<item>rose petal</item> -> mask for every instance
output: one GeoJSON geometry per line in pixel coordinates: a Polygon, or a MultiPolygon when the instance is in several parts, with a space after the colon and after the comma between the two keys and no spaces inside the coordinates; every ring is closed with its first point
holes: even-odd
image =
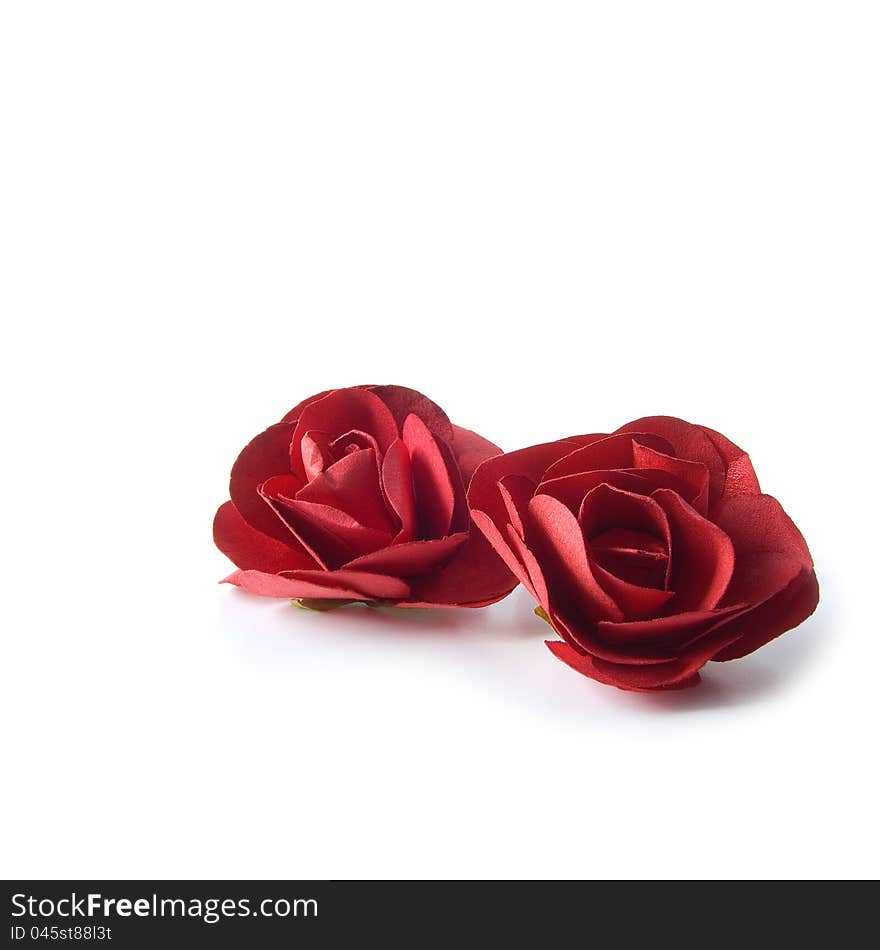
{"type": "Polygon", "coordinates": [[[370,434],[358,429],[349,429],[331,441],[329,447],[332,456],[337,462],[345,456],[359,450],[372,449],[378,459],[381,455],[377,440],[370,434]]]}
{"type": "Polygon", "coordinates": [[[537,493],[548,495],[555,498],[564,504],[574,513],[578,512],[585,496],[599,485],[609,485],[623,491],[640,494],[648,495],[659,487],[655,481],[649,481],[642,473],[631,470],[599,470],[575,473],[541,481],[536,490],[537,493]]]}
{"type": "Polygon", "coordinates": [[[725,661],[738,658],[753,652],[783,633],[797,626],[813,613],[819,601],[819,587],[814,571],[810,569],[804,569],[782,590],[757,607],[732,621],[730,625],[730,632],[738,635],[732,643],[712,658],[718,661],[725,661]]]}
{"type": "Polygon", "coordinates": [[[612,434],[585,445],[551,465],[543,474],[542,481],[597,470],[613,470],[633,467],[633,441],[636,437],[662,451],[670,449],[668,443],[648,433],[630,433],[623,435],[612,434]]]}
{"type": "Polygon", "coordinates": [[[258,596],[295,599],[306,598],[357,600],[363,598],[360,593],[342,585],[332,586],[288,578],[255,570],[240,570],[228,576],[221,582],[231,584],[258,596]]]}
{"type": "Polygon", "coordinates": [[[539,445],[508,453],[486,460],[478,466],[470,481],[467,494],[469,509],[483,511],[500,527],[507,523],[507,513],[497,486],[500,480],[509,475],[518,475],[529,479],[537,484],[546,468],[555,461],[577,448],[576,442],[559,441],[539,445]]]}
{"type": "Polygon", "coordinates": [[[382,454],[398,436],[397,425],[389,409],[379,397],[365,389],[348,388],[333,390],[322,398],[307,404],[303,409],[294,429],[291,445],[290,471],[301,477],[305,477],[300,446],[303,436],[311,430],[325,431],[330,442],[353,430],[367,433],[375,439],[382,454]]]}
{"type": "Polygon", "coordinates": [[[525,534],[524,519],[530,499],[534,496],[536,486],[534,482],[527,478],[517,475],[509,475],[498,481],[498,488],[507,512],[509,522],[522,538],[525,534]]]}
{"type": "Polygon", "coordinates": [[[589,433],[591,434],[570,435],[559,441],[572,443],[578,448],[590,445],[604,440],[609,437],[609,433],[589,433]]]}
{"type": "Polygon", "coordinates": [[[550,609],[549,594],[546,582],[540,565],[535,557],[526,545],[523,539],[512,525],[508,525],[506,531],[509,543],[518,561],[522,564],[527,575],[527,580],[522,582],[546,612],[550,609]]]}
{"type": "MultiPolygon", "coordinates": [[[[590,491],[582,502],[578,518],[591,558],[612,574],[617,574],[621,581],[643,588],[647,586],[669,590],[669,580],[671,539],[668,521],[663,509],[650,497],[622,490],[604,482],[590,491]],[[624,547],[613,548],[613,541],[622,537],[639,546],[629,553],[624,547]],[[630,534],[621,535],[621,528],[637,533],[634,537],[630,534]],[[648,584],[649,579],[657,582],[648,584]]],[[[655,602],[660,605],[670,598],[635,595],[640,604],[655,602]]],[[[603,586],[614,597],[612,589],[603,582],[603,586]]],[[[628,613],[627,608],[619,601],[621,607],[628,613]]],[[[627,597],[625,588],[621,588],[623,595],[627,597]]]]}
{"type": "Polygon", "coordinates": [[[404,423],[403,438],[410,455],[417,512],[420,524],[420,534],[423,539],[442,537],[449,533],[455,509],[455,493],[448,469],[440,450],[430,431],[418,416],[410,415],[404,423]]]}
{"type": "Polygon", "coordinates": [[[687,490],[680,493],[699,513],[704,515],[708,512],[709,470],[703,462],[693,462],[671,456],[635,441],[633,447],[633,460],[636,468],[665,471],[680,480],[687,490]]]}
{"type": "Polygon", "coordinates": [[[622,580],[640,587],[658,590],[668,590],[668,573],[670,562],[664,545],[652,537],[623,529],[611,529],[589,540],[589,553],[592,561],[622,580]]]}
{"type": "Polygon", "coordinates": [[[599,622],[598,633],[602,639],[619,647],[634,648],[638,646],[661,647],[671,650],[678,649],[693,641],[721,623],[742,612],[745,608],[739,606],[691,611],[643,620],[616,622],[599,622]]]}
{"type": "Polygon", "coordinates": [[[623,612],[596,580],[589,562],[580,525],[571,511],[560,502],[546,495],[536,495],[529,503],[526,530],[526,543],[535,556],[547,581],[551,604],[565,617],[580,616],[593,621],[603,619],[624,620],[623,612]]]}
{"type": "Polygon", "coordinates": [[[295,541],[290,535],[290,544],[284,543],[259,531],[246,522],[231,501],[221,505],[215,516],[213,527],[214,540],[218,548],[241,569],[255,569],[273,574],[282,570],[314,567],[314,562],[308,554],[291,546],[295,541]]]}
{"type": "Polygon", "coordinates": [[[596,580],[622,610],[626,618],[635,620],[656,616],[663,607],[674,595],[674,591],[641,586],[629,582],[609,572],[594,560],[591,560],[591,567],[596,580]]]}
{"type": "Polygon", "coordinates": [[[679,689],[696,685],[699,681],[698,670],[729,642],[728,638],[715,643],[708,643],[702,649],[694,650],[687,658],[674,660],[664,663],[633,666],[609,662],[598,658],[580,654],[569,644],[559,641],[546,641],[547,646],[557,658],[582,674],[599,682],[626,690],[639,691],[652,691],[660,689],[679,689]]]}
{"type": "Polygon", "coordinates": [[[312,430],[304,434],[300,446],[301,456],[306,479],[311,480],[321,473],[330,463],[330,448],[327,434],[316,430],[312,430]]]}
{"type": "Polygon", "coordinates": [[[516,580],[486,539],[479,531],[471,530],[467,540],[445,566],[425,576],[411,579],[412,592],[408,606],[446,606],[479,607],[494,603],[509,594],[516,585],[516,580]]]}
{"type": "Polygon", "coordinates": [[[389,514],[379,482],[379,471],[376,453],[371,447],[352,452],[331,465],[298,492],[296,499],[336,508],[348,514],[361,525],[392,535],[398,530],[389,514]]]}
{"type": "MultiPolygon", "coordinates": [[[[582,653],[570,644],[560,640],[549,640],[544,643],[554,656],[572,669],[584,676],[603,684],[630,691],[641,691],[657,687],[633,686],[633,681],[641,683],[657,679],[650,674],[651,667],[647,667],[647,672],[637,672],[646,668],[610,664],[607,669],[599,666],[596,659],[588,654],[582,653]]],[[[697,684],[696,682],[683,684],[679,688],[697,684]]],[[[667,668],[664,663],[661,670],[665,672],[667,668]]]]}
{"type": "Polygon", "coordinates": [[[387,546],[392,542],[392,536],[389,532],[375,529],[362,524],[345,512],[331,506],[304,501],[276,498],[275,503],[295,533],[309,549],[316,553],[328,568],[335,569],[355,558],[387,546]]]}
{"type": "Polygon", "coordinates": [[[656,539],[664,551],[669,552],[671,545],[670,529],[667,517],[663,509],[654,498],[622,490],[604,482],[591,490],[585,497],[580,507],[578,518],[584,535],[588,539],[615,528],[625,528],[642,533],[656,539]]]}
{"type": "Polygon", "coordinates": [[[470,530],[471,521],[466,496],[465,486],[452,448],[445,442],[441,440],[434,440],[443,460],[449,480],[453,490],[454,504],[453,512],[450,524],[449,533],[470,530]]]}
{"type": "Polygon", "coordinates": [[[721,495],[724,488],[726,465],[716,445],[706,432],[700,427],[675,417],[665,416],[652,416],[638,419],[619,428],[615,433],[650,433],[667,441],[672,450],[659,449],[687,461],[703,463],[707,467],[709,474],[709,507],[713,506],[721,495]]]}
{"type": "MultiPolygon", "coordinates": [[[[589,539],[589,546],[591,554],[601,551],[605,553],[616,552],[622,555],[632,555],[636,554],[652,560],[660,560],[665,563],[667,559],[668,544],[665,540],[661,540],[652,534],[626,528],[609,528],[598,533],[592,533],[589,539]]],[[[662,583],[654,586],[662,588],[662,583]]]]}
{"type": "Polygon", "coordinates": [[[345,568],[334,572],[308,571],[285,572],[284,576],[289,577],[294,580],[314,583],[320,585],[343,585],[349,589],[359,592],[362,597],[394,601],[408,597],[410,593],[410,584],[400,578],[345,568]]]}
{"type": "Polygon", "coordinates": [[[393,545],[357,558],[346,564],[346,569],[376,572],[397,577],[411,577],[423,574],[437,568],[447,561],[461,548],[468,536],[465,531],[440,539],[408,542],[393,545]]]}
{"type": "Polygon", "coordinates": [[[384,457],[382,467],[382,490],[387,503],[397,516],[399,523],[399,530],[394,540],[397,543],[413,540],[416,536],[418,529],[415,500],[412,479],[412,468],[409,453],[403,441],[399,438],[389,448],[384,457]]]}
{"type": "Polygon", "coordinates": [[[756,605],[752,610],[731,622],[731,629],[738,631],[741,637],[718,658],[724,661],[746,655],[805,620],[817,607],[819,591],[809,550],[800,532],[775,498],[769,495],[740,493],[725,495],[713,513],[720,525],[731,537],[736,556],[736,567],[724,602],[735,599],[756,605]]]}
{"type": "Polygon", "coordinates": [[[392,539],[388,532],[368,528],[346,513],[333,507],[300,500],[292,496],[297,489],[297,480],[292,476],[277,476],[260,485],[260,493],[279,518],[307,552],[311,554],[320,567],[326,570],[337,568],[353,558],[388,545],[392,539]]]}
{"type": "Polygon", "coordinates": [[[401,434],[407,417],[411,414],[418,416],[425,424],[434,436],[449,443],[453,441],[455,428],[442,408],[420,392],[406,387],[390,385],[366,387],[374,394],[380,398],[390,411],[401,434]]]}
{"type": "Polygon", "coordinates": [[[258,571],[237,571],[224,580],[251,593],[269,597],[365,600],[397,600],[409,596],[409,585],[401,579],[354,571],[302,571],[286,572],[282,575],[271,575],[258,571]]]}
{"type": "Polygon", "coordinates": [[[725,600],[729,602],[755,603],[764,600],[786,586],[804,569],[812,569],[813,563],[807,545],[798,529],[775,498],[761,494],[726,495],[713,510],[713,519],[732,541],[736,558],[736,567],[725,600]]]}
{"type": "Polygon", "coordinates": [[[256,437],[242,450],[232,468],[230,480],[230,497],[240,514],[251,526],[268,535],[282,541],[289,539],[289,532],[260,497],[257,487],[271,477],[282,474],[290,474],[289,456],[294,425],[281,423],[270,427],[256,437]]]}
{"type": "Polygon", "coordinates": [[[731,540],[723,530],[703,517],[677,494],[667,489],[658,489],[652,496],[664,510],[669,521],[672,541],[669,587],[677,592],[670,606],[679,612],[715,607],[724,595],[734,570],[734,549],[731,540]]]}
{"type": "Polygon", "coordinates": [[[581,618],[565,618],[554,608],[547,612],[551,627],[568,643],[581,653],[587,653],[595,659],[600,659],[616,664],[640,666],[662,664],[678,659],[677,651],[663,644],[618,643],[604,640],[599,634],[597,624],[586,622],[581,618]]]}
{"type": "Polygon", "coordinates": [[[726,475],[723,490],[723,496],[739,494],[756,494],[760,492],[759,483],[748,454],[720,433],[704,426],[699,426],[712,442],[726,467],[726,475]]]}
{"type": "Polygon", "coordinates": [[[306,398],[299,403],[284,415],[281,421],[285,423],[296,423],[305,408],[309,405],[322,399],[336,390],[330,389],[321,392],[306,398]]]}
{"type": "Polygon", "coordinates": [[[483,461],[501,454],[502,450],[497,446],[473,431],[454,425],[452,425],[453,436],[450,442],[460,470],[464,486],[467,487],[475,470],[483,461]]]}
{"type": "Polygon", "coordinates": [[[311,557],[320,568],[330,571],[330,566],[325,559],[305,537],[297,531],[290,518],[290,506],[294,504],[296,495],[303,486],[300,480],[292,475],[278,475],[268,479],[257,488],[259,496],[284,530],[289,543],[298,543],[311,557]]]}
{"type": "MultiPolygon", "coordinates": [[[[499,556],[510,571],[540,603],[545,604],[547,600],[546,589],[540,590],[536,587],[522,558],[511,544],[511,540],[501,534],[498,528],[488,515],[481,511],[472,511],[472,517],[476,526],[499,556]]],[[[505,526],[507,530],[511,526],[505,526]]]]}

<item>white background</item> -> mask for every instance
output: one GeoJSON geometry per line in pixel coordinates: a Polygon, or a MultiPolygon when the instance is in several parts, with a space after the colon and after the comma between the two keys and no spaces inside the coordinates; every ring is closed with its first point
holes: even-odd
{"type": "Polygon", "coordinates": [[[878,137],[878,5],[869,2],[201,3],[5,3],[0,21],[3,375],[3,839],[1,872],[12,877],[843,877],[878,875],[876,740],[878,718],[876,341],[880,144],[878,137]],[[211,520],[239,448],[303,397],[321,389],[367,382],[407,384],[428,393],[458,422],[510,449],[575,432],[608,430],[642,414],[670,413],[717,428],[750,451],[765,490],[778,496],[811,544],[823,593],[816,616],[748,659],[709,668],[701,689],[654,697],[622,693],[581,678],[552,657],[524,592],[488,610],[414,614],[352,609],[321,616],[216,585],[232,567],[211,543],[211,520]]]}

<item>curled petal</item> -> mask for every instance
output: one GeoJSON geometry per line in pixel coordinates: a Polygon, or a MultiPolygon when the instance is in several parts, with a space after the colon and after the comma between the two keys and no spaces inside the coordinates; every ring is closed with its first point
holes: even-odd
{"type": "Polygon", "coordinates": [[[281,423],[270,427],[256,437],[242,450],[233,466],[230,478],[230,496],[238,511],[246,521],[261,532],[282,541],[289,537],[289,533],[261,498],[257,488],[270,477],[290,473],[289,457],[294,426],[287,423],[281,423]]]}
{"type": "Polygon", "coordinates": [[[398,577],[413,577],[433,571],[454,556],[466,541],[468,536],[465,531],[439,539],[407,542],[392,545],[359,557],[347,563],[346,570],[373,571],[398,577]]]}
{"type": "Polygon", "coordinates": [[[351,430],[366,433],[375,439],[380,452],[384,453],[398,435],[397,425],[391,412],[379,397],[364,388],[335,389],[320,399],[309,403],[303,408],[294,429],[291,442],[289,470],[300,477],[305,478],[300,445],[303,437],[312,430],[325,432],[330,443],[351,430]]]}
{"type": "Polygon", "coordinates": [[[542,570],[537,560],[513,526],[509,525],[507,529],[507,533],[511,547],[519,561],[524,567],[526,574],[526,579],[522,581],[524,585],[535,597],[541,607],[546,611],[550,609],[550,602],[547,584],[542,570]]]}
{"type": "Polygon", "coordinates": [[[634,440],[638,439],[662,452],[670,450],[667,442],[649,433],[628,432],[622,435],[615,434],[609,435],[585,445],[549,466],[543,475],[542,480],[559,478],[563,476],[597,470],[631,469],[634,465],[633,452],[634,440]]]}
{"type": "Polygon", "coordinates": [[[672,541],[669,587],[677,592],[672,604],[677,611],[688,611],[715,607],[724,595],[734,569],[734,549],[731,540],[721,528],[704,518],[676,493],[666,489],[659,489],[652,496],[666,513],[670,526],[672,541]]]}
{"type": "Polygon", "coordinates": [[[606,485],[631,493],[648,494],[660,487],[666,487],[662,481],[659,485],[653,473],[640,472],[633,469],[613,470],[600,469],[591,471],[563,475],[555,478],[542,480],[539,485],[537,491],[555,498],[563,503],[574,512],[578,512],[586,495],[599,486],[606,485]]]}
{"type": "Polygon", "coordinates": [[[442,568],[411,580],[412,594],[405,606],[446,606],[481,607],[495,602],[508,595],[516,585],[516,580],[484,536],[479,531],[471,529],[467,540],[442,568]]]}
{"type": "Polygon", "coordinates": [[[819,588],[815,572],[811,569],[804,569],[784,588],[770,598],[730,623],[730,632],[737,635],[730,645],[718,652],[712,659],[719,661],[726,661],[747,655],[789,630],[799,625],[815,611],[819,598],[819,588]]]}
{"type": "Polygon", "coordinates": [[[468,503],[472,512],[476,510],[483,511],[499,528],[507,523],[507,511],[497,484],[507,476],[514,475],[521,476],[537,484],[546,468],[555,461],[577,449],[577,443],[572,441],[561,441],[538,445],[491,458],[480,464],[472,476],[468,489],[468,503]]]}
{"type": "Polygon", "coordinates": [[[699,426],[714,445],[726,467],[725,481],[722,493],[723,497],[740,494],[755,494],[760,493],[759,482],[748,455],[741,449],[720,433],[707,427],[699,426]]]}
{"type": "Polygon", "coordinates": [[[689,503],[700,513],[704,515],[708,512],[709,470],[703,462],[693,462],[666,454],[638,442],[633,443],[633,460],[636,468],[664,471],[672,475],[680,481],[683,489],[682,494],[689,503]]]}
{"type": "Polygon", "coordinates": [[[613,529],[627,528],[655,538],[666,552],[670,550],[671,540],[668,519],[662,507],[653,498],[619,489],[604,482],[589,492],[580,506],[579,519],[585,537],[590,538],[613,529]]]}
{"type": "Polygon", "coordinates": [[[638,619],[656,616],[676,592],[637,585],[627,581],[604,569],[594,561],[591,566],[597,581],[621,609],[627,618],[638,619]]]}
{"type": "Polygon", "coordinates": [[[418,524],[412,478],[412,468],[408,449],[402,440],[398,439],[388,449],[382,462],[382,486],[383,494],[389,507],[396,515],[399,525],[398,533],[394,541],[398,543],[414,540],[418,532],[418,524]]]}
{"type": "Polygon", "coordinates": [[[547,580],[550,602],[564,616],[580,615],[590,622],[602,619],[621,620],[625,617],[620,608],[598,582],[589,561],[579,523],[573,514],[560,502],[546,495],[537,495],[529,502],[526,542],[535,555],[547,580]]]}
{"type": "Polygon", "coordinates": [[[296,423],[305,408],[313,403],[317,402],[336,390],[330,389],[321,392],[311,396],[302,401],[284,415],[281,421],[285,423],[296,423]]]}
{"type": "MultiPolygon", "coordinates": [[[[510,531],[511,526],[506,526],[508,530],[507,536],[503,535],[488,515],[481,511],[472,511],[472,517],[476,526],[510,571],[542,605],[547,605],[547,596],[546,587],[537,585],[526,562],[526,557],[530,558],[533,565],[537,567],[534,557],[529,552],[521,550],[513,542],[519,539],[519,546],[525,547],[514,531],[510,531]],[[508,533],[512,533],[515,537],[510,537],[508,533]]],[[[539,568],[536,576],[540,576],[539,568]]]]}
{"type": "Polygon", "coordinates": [[[604,588],[611,594],[629,617],[643,616],[653,603],[658,610],[672,596],[642,595],[635,591],[628,593],[628,587],[635,584],[638,589],[653,588],[669,592],[672,541],[668,520],[664,511],[653,498],[617,489],[606,482],[591,490],[584,499],[579,512],[579,521],[588,544],[590,558],[613,576],[603,578],[606,572],[596,574],[604,588]],[[617,598],[612,587],[616,588],[631,608],[617,598]],[[615,577],[623,583],[615,585],[615,577]]]}
{"type": "Polygon", "coordinates": [[[687,688],[699,682],[699,670],[733,639],[728,638],[706,643],[699,648],[691,651],[687,657],[654,664],[631,665],[615,663],[580,653],[569,644],[559,641],[546,641],[547,646],[557,658],[584,675],[605,684],[632,691],[650,691],[687,688]]]}
{"type": "Polygon", "coordinates": [[[476,433],[461,427],[452,425],[453,435],[450,443],[460,470],[464,486],[467,487],[474,472],[481,463],[502,453],[500,448],[476,433]]]}
{"type": "Polygon", "coordinates": [[[273,574],[279,571],[313,567],[314,563],[311,557],[298,547],[294,547],[295,539],[288,535],[290,544],[282,542],[257,530],[244,520],[232,502],[225,502],[218,510],[215,516],[213,533],[216,546],[241,569],[255,569],[273,574]]]}
{"type": "Polygon", "coordinates": [[[350,453],[328,467],[297,493],[298,500],[336,508],[352,516],[354,520],[365,526],[392,535],[397,529],[389,513],[381,490],[376,453],[371,447],[350,453]]]}
{"type": "Polygon", "coordinates": [[[712,609],[697,610],[640,620],[630,620],[622,622],[599,622],[598,633],[602,640],[619,648],[637,649],[650,648],[682,649],[688,644],[702,637],[718,626],[747,609],[741,605],[712,609]]]}
{"type": "Polygon", "coordinates": [[[529,479],[516,475],[509,475],[498,481],[498,489],[505,507],[510,525],[516,530],[520,537],[524,537],[525,532],[524,523],[529,502],[535,493],[536,484],[529,479]]]}
{"type": "Polygon", "coordinates": [[[327,505],[308,502],[297,499],[288,501],[278,497],[276,504],[298,538],[302,539],[305,546],[319,556],[323,565],[329,568],[337,568],[355,558],[387,546],[392,542],[391,533],[366,526],[340,509],[327,505]]]}
{"type": "Polygon", "coordinates": [[[803,569],[813,569],[812,558],[802,535],[776,499],[768,495],[741,494],[723,499],[712,514],[718,526],[731,538],[736,557],[736,567],[726,599],[730,602],[760,602],[785,586],[803,569]]]}
{"type": "Polygon", "coordinates": [[[412,414],[418,416],[434,436],[448,443],[453,441],[456,427],[451,424],[446,414],[437,404],[421,393],[410,388],[392,385],[366,387],[386,404],[394,419],[401,434],[407,417],[412,414]]]}
{"type": "Polygon", "coordinates": [[[412,477],[422,538],[440,538],[449,533],[456,506],[456,492],[442,452],[430,431],[418,416],[410,415],[404,424],[403,439],[408,450],[412,466],[412,477]]]}
{"type": "Polygon", "coordinates": [[[731,628],[739,631],[741,637],[717,658],[725,660],[746,655],[805,620],[817,607],[819,591],[809,550],[800,532],[775,498],[769,495],[741,493],[723,498],[714,512],[719,524],[731,538],[736,556],[736,567],[725,598],[726,602],[738,601],[755,605],[753,609],[731,623],[731,628]]]}
{"type": "MultiPolygon", "coordinates": [[[[667,441],[672,448],[670,454],[682,459],[705,464],[709,473],[709,508],[715,505],[727,488],[727,473],[730,462],[735,458],[745,456],[740,449],[719,434],[675,417],[665,416],[652,416],[635,420],[617,429],[616,433],[650,433],[667,441]]],[[[743,479],[745,473],[741,470],[737,478],[743,479]]],[[[741,481],[744,489],[748,479],[741,481]]]]}
{"type": "Polygon", "coordinates": [[[310,481],[319,475],[330,463],[331,457],[329,439],[326,433],[312,430],[303,435],[300,445],[301,458],[306,479],[310,481]]]}
{"type": "Polygon", "coordinates": [[[223,581],[260,596],[299,599],[387,600],[395,601],[407,597],[410,591],[409,585],[401,579],[375,574],[353,571],[337,571],[329,572],[304,570],[272,575],[258,571],[237,571],[223,581]]]}

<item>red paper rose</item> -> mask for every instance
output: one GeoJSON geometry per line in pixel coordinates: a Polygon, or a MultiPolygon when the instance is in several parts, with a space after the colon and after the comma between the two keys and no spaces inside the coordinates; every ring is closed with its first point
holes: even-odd
{"type": "Polygon", "coordinates": [[[243,448],[231,471],[230,501],[220,506],[214,521],[214,542],[240,569],[225,580],[252,593],[272,597],[393,603],[410,606],[483,606],[506,596],[517,583],[479,531],[472,530],[464,491],[476,465],[502,451],[477,434],[454,425],[435,403],[414,390],[396,386],[364,386],[327,391],[305,400],[243,448]]]}
{"type": "Polygon", "coordinates": [[[724,661],[744,656],[803,621],[817,607],[818,587],[810,554],[801,534],[775,499],[762,493],[747,454],[717,432],[670,417],[647,417],[623,426],[614,433],[579,436],[518,451],[489,460],[477,469],[468,492],[473,519],[516,575],[538,601],[545,617],[564,640],[546,643],[557,658],[592,679],[627,690],[679,689],[699,683],[699,669],[709,660],[724,661]]]}

